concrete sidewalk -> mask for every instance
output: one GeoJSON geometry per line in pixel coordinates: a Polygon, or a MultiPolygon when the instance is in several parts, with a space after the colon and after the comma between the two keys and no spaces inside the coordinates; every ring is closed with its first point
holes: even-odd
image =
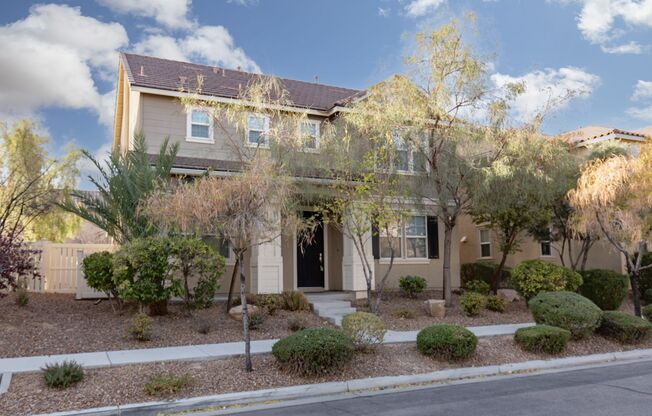
{"type": "MultiPolygon", "coordinates": [[[[197,361],[213,359],[223,359],[241,356],[244,354],[244,342],[230,342],[231,343],[193,345],[157,348],[69,354],[8,358],[0,359],[0,373],[14,373],[37,372],[47,364],[69,360],[74,360],[86,368],[96,368],[130,364],[136,364],[169,361],[197,361]]],[[[480,337],[507,335],[513,334],[519,328],[534,325],[534,323],[498,325],[472,327],[467,328],[480,337]]],[[[418,331],[387,331],[384,343],[415,342],[418,331]]],[[[251,342],[251,354],[269,353],[277,339],[259,340],[251,342]]]]}

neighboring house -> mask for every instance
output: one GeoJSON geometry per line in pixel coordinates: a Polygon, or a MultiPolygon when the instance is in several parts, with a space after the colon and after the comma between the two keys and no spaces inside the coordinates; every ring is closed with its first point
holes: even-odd
{"type": "MultiPolygon", "coordinates": [[[[238,92],[255,75],[239,71],[124,53],[120,55],[113,143],[114,149],[129,149],[135,132],[144,132],[150,151],[155,152],[166,137],[180,145],[173,171],[175,175],[201,175],[208,169],[216,176],[227,175],[238,168],[231,143],[226,143],[222,130],[214,127],[212,117],[198,109],[186,110],[179,99],[186,94],[180,91],[200,75],[203,79],[201,97],[238,105],[238,92]]],[[[249,290],[254,293],[276,293],[290,289],[309,291],[336,290],[349,291],[364,297],[366,285],[361,262],[352,241],[330,224],[317,230],[313,244],[303,250],[297,247],[296,237],[282,236],[271,242],[255,247],[245,259],[249,290]]],[[[443,227],[436,219],[417,211],[407,221],[401,232],[401,255],[396,258],[388,286],[397,288],[399,277],[407,274],[424,276],[430,288],[441,289],[443,284],[439,247],[443,247],[443,227]]],[[[360,95],[362,91],[293,80],[282,79],[282,83],[294,106],[286,108],[288,112],[297,111],[306,113],[313,126],[311,130],[315,136],[314,154],[319,152],[319,128],[321,121],[337,118],[347,101],[360,95]]],[[[367,250],[375,267],[375,276],[381,275],[390,261],[382,257],[382,237],[369,239],[367,250]]],[[[271,121],[252,115],[247,131],[242,132],[242,144],[247,145],[253,136],[255,144],[260,131],[271,121]]],[[[453,235],[452,278],[454,288],[459,287],[459,235],[453,235]]],[[[226,276],[231,276],[234,259],[228,247],[215,240],[215,244],[227,258],[226,276]]]]}
{"type": "MultiPolygon", "coordinates": [[[[603,126],[588,126],[564,133],[560,137],[574,144],[578,152],[583,152],[592,144],[612,140],[624,143],[633,155],[638,155],[640,145],[652,139],[652,126],[633,131],[629,131],[603,126]]],[[[502,255],[499,247],[495,231],[474,223],[469,216],[464,216],[459,222],[459,230],[462,240],[460,246],[460,256],[462,264],[481,260],[499,262],[502,255]]],[[[519,251],[508,256],[506,266],[512,267],[525,260],[534,259],[539,259],[561,264],[559,256],[559,243],[547,241],[536,241],[530,236],[523,234],[519,251]]],[[[586,265],[587,269],[597,268],[608,269],[620,272],[624,272],[624,263],[620,255],[606,240],[599,240],[590,250],[586,265]]],[[[574,242],[575,254],[579,243],[574,242]]],[[[565,264],[569,264],[567,256],[565,264]]]]}

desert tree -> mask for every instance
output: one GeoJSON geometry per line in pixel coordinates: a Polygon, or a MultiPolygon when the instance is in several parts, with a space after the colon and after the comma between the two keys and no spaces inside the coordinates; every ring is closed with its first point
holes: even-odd
{"type": "Polygon", "coordinates": [[[168,187],[171,179],[170,173],[178,150],[178,144],[169,145],[166,138],[156,154],[150,159],[144,134],[138,133],[133,140],[133,150],[114,149],[107,160],[96,159],[88,150],[82,150],[82,155],[99,171],[99,176],[88,175],[88,179],[95,188],[95,192],[91,193],[78,190],[70,192],[67,199],[60,204],[62,208],[95,225],[106,232],[117,244],[123,244],[138,238],[152,235],[156,230],[138,207],[140,203],[156,190],[168,187]]]}
{"type": "Polygon", "coordinates": [[[142,210],[159,228],[160,232],[219,236],[227,241],[236,258],[233,276],[239,277],[243,330],[245,345],[245,370],[252,371],[250,349],[249,316],[246,295],[247,274],[244,268],[244,256],[256,246],[275,241],[285,232],[299,235],[299,241],[309,240],[314,222],[302,220],[297,214],[301,194],[295,176],[300,168],[295,162],[296,151],[303,149],[311,138],[300,133],[307,115],[287,110],[293,105],[278,78],[255,76],[239,92],[240,106],[202,98],[201,91],[202,78],[198,78],[182,101],[188,110],[199,109],[213,121],[216,131],[231,147],[232,173],[223,177],[209,174],[195,180],[182,183],[172,192],[156,192],[147,201],[142,210]],[[251,116],[260,128],[255,135],[247,135],[251,116]]]}
{"type": "Polygon", "coordinates": [[[59,158],[52,157],[47,150],[49,139],[38,134],[34,123],[27,120],[18,120],[10,129],[0,123],[0,235],[8,238],[17,237],[31,241],[45,239],[53,241],[60,241],[75,232],[79,225],[77,218],[59,209],[56,204],[75,186],[78,173],[76,166],[78,152],[71,148],[59,158]]]}
{"type": "Polygon", "coordinates": [[[601,233],[624,258],[630,281],[636,316],[641,316],[640,294],[638,288],[638,276],[641,270],[652,267],[652,265],[642,265],[642,259],[647,250],[647,243],[652,237],[652,228],[650,221],[652,217],[652,183],[650,176],[652,169],[652,150],[649,145],[644,145],[639,158],[628,156],[616,156],[591,162],[583,171],[576,188],[569,192],[569,201],[575,212],[576,219],[575,226],[579,233],[601,233]]]}
{"type": "Polygon", "coordinates": [[[326,223],[331,224],[350,240],[361,263],[366,286],[366,296],[367,304],[371,312],[378,314],[384,288],[393,268],[395,258],[400,249],[399,230],[409,211],[406,203],[410,193],[405,191],[405,185],[391,168],[391,163],[397,156],[395,146],[391,139],[394,129],[383,132],[366,128],[364,124],[359,123],[358,114],[350,113],[326,130],[321,137],[321,151],[324,163],[327,167],[329,184],[326,196],[320,204],[320,210],[326,223]],[[373,261],[369,257],[374,250],[373,242],[377,238],[379,242],[375,250],[382,251],[389,262],[382,276],[376,276],[373,261]],[[373,245],[369,253],[369,243],[373,245]]]}
{"type": "Polygon", "coordinates": [[[530,230],[542,224],[549,224],[552,217],[552,206],[572,188],[576,169],[576,161],[565,142],[544,136],[540,131],[538,122],[518,127],[502,128],[498,134],[500,138],[495,145],[501,148],[500,154],[486,166],[480,169],[473,184],[469,189],[472,196],[472,203],[469,211],[477,224],[485,224],[491,229],[496,231],[501,257],[493,276],[492,289],[497,292],[499,279],[509,254],[519,251],[522,239],[530,230]]]}

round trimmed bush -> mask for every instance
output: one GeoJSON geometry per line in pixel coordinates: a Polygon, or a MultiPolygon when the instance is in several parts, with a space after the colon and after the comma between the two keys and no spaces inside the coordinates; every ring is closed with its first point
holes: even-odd
{"type": "Polygon", "coordinates": [[[466,282],[463,288],[467,291],[479,293],[485,295],[489,294],[491,288],[489,284],[482,280],[473,280],[466,282]]]}
{"type": "Polygon", "coordinates": [[[345,335],[349,336],[357,348],[364,350],[372,349],[377,345],[383,342],[386,331],[383,321],[377,315],[366,312],[355,312],[344,316],[342,320],[342,329],[345,335]]]}
{"type": "Polygon", "coordinates": [[[652,333],[652,324],[649,322],[640,318],[626,313],[615,311],[606,311],[603,315],[601,324],[597,332],[607,337],[614,339],[624,344],[633,344],[641,342],[649,338],[652,333]]]}
{"type": "Polygon", "coordinates": [[[399,281],[399,286],[402,292],[407,296],[413,298],[422,293],[426,289],[427,285],[427,281],[423,277],[407,275],[400,278],[399,281]]]}
{"type": "MultiPolygon", "coordinates": [[[[462,287],[466,286],[466,283],[472,280],[481,280],[490,285],[492,285],[493,276],[497,265],[490,261],[482,260],[484,261],[480,261],[469,263],[465,263],[461,265],[461,279],[462,287]]],[[[510,287],[510,269],[504,266],[499,279],[499,288],[506,288],[510,287]]]]}
{"type": "Polygon", "coordinates": [[[485,308],[487,301],[487,297],[479,293],[473,292],[464,292],[460,297],[460,306],[464,313],[468,316],[475,316],[479,315],[481,311],[485,308]]]}
{"type": "Polygon", "coordinates": [[[643,317],[649,321],[652,321],[652,305],[647,305],[642,308],[642,313],[643,317]]]}
{"type": "Polygon", "coordinates": [[[579,293],[591,300],[599,307],[603,310],[617,310],[627,296],[629,284],[626,276],[616,272],[609,270],[594,269],[581,272],[583,281],[579,289],[579,293]]]}
{"type": "Polygon", "coordinates": [[[272,348],[272,353],[282,368],[292,373],[307,376],[337,373],[353,356],[355,347],[351,339],[341,331],[328,328],[312,328],[299,331],[275,343],[272,348]]]}
{"type": "Polygon", "coordinates": [[[582,276],[578,273],[559,265],[539,260],[529,260],[521,263],[512,270],[511,275],[513,287],[521,296],[528,300],[542,292],[567,291],[575,292],[582,283],[582,276]]]}
{"type": "Polygon", "coordinates": [[[576,293],[562,291],[560,292],[545,292],[538,295],[533,298],[528,302],[528,306],[537,324],[549,325],[559,327],[570,331],[574,339],[581,339],[593,333],[599,327],[602,311],[592,301],[576,293]]]}
{"type": "Polygon", "coordinates": [[[90,254],[83,259],[82,264],[82,270],[88,286],[96,290],[115,296],[117,295],[117,288],[115,283],[113,280],[113,254],[107,251],[103,251],[90,254]]]}
{"type": "Polygon", "coordinates": [[[496,295],[491,295],[486,298],[486,308],[489,310],[502,313],[505,311],[506,307],[506,300],[496,295]]]}
{"type": "Polygon", "coordinates": [[[417,349],[422,353],[433,358],[447,361],[460,360],[470,357],[474,353],[477,346],[477,337],[470,331],[464,327],[457,325],[440,324],[425,328],[418,333],[417,338],[417,349]]]}
{"type": "Polygon", "coordinates": [[[559,354],[565,350],[568,341],[571,337],[571,332],[565,329],[546,325],[540,325],[519,329],[515,332],[514,339],[524,350],[535,353],[559,354]]]}

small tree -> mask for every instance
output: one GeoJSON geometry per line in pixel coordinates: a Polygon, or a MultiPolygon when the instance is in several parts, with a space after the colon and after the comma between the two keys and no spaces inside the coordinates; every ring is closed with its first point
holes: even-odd
{"type": "Polygon", "coordinates": [[[614,248],[624,256],[631,286],[636,315],[641,316],[640,294],[638,288],[638,276],[641,270],[651,267],[642,265],[642,259],[647,250],[647,243],[652,237],[652,229],[649,222],[652,217],[652,183],[650,175],[652,168],[652,150],[650,145],[644,145],[639,158],[619,156],[594,161],[585,168],[578,182],[577,187],[569,192],[569,199],[572,206],[576,211],[576,229],[580,232],[601,232],[614,248]]]}
{"type": "Polygon", "coordinates": [[[5,296],[9,290],[15,290],[19,279],[24,278],[39,278],[40,276],[36,268],[34,259],[38,251],[27,248],[19,238],[5,235],[0,235],[0,298],[5,296]]]}
{"type": "Polygon", "coordinates": [[[573,157],[563,142],[545,137],[538,130],[538,123],[522,127],[503,130],[500,135],[501,140],[498,144],[502,149],[500,155],[486,167],[480,170],[477,180],[471,188],[473,200],[470,212],[476,223],[484,223],[497,232],[502,256],[493,276],[493,292],[497,291],[499,278],[506,262],[508,255],[519,250],[520,239],[525,232],[541,224],[548,224],[552,216],[552,206],[571,188],[575,164],[573,157]]]}
{"type": "Polygon", "coordinates": [[[138,238],[152,235],[155,231],[145,215],[138,208],[140,203],[155,190],[169,186],[170,173],[178,148],[178,143],[169,146],[167,138],[162,144],[157,155],[151,161],[147,149],[145,138],[141,133],[134,136],[134,149],[128,151],[114,150],[108,159],[103,163],[86,150],[82,151],[83,155],[96,167],[100,174],[99,179],[89,175],[88,180],[97,188],[97,194],[80,191],[72,191],[69,198],[61,204],[62,208],[94,224],[103,230],[119,244],[123,244],[138,238]]]}

